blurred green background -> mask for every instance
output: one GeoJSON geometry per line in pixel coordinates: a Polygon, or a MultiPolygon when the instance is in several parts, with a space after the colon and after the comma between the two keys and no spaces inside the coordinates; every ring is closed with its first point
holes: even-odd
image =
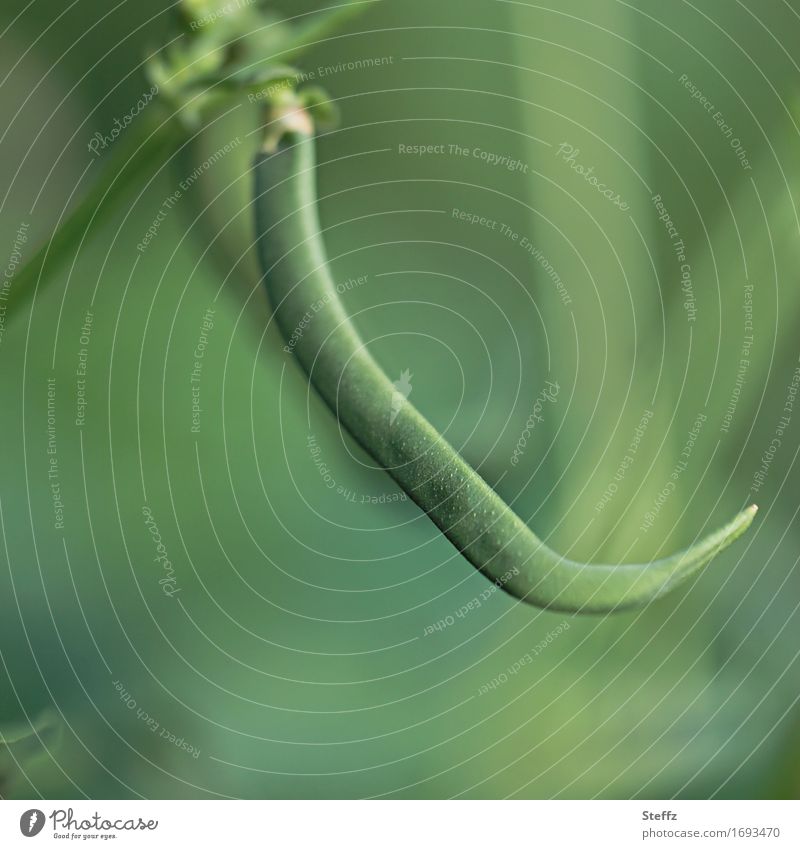
{"type": "MultiPolygon", "coordinates": [[[[343,123],[319,140],[321,216],[337,281],[368,277],[343,298],[392,380],[411,370],[414,401],[547,542],[577,559],[642,560],[683,547],[754,499],[762,508],[755,529],[686,589],[641,611],[606,617],[566,617],[521,605],[490,586],[341,431],[282,347],[253,261],[249,171],[261,115],[247,102],[222,117],[95,229],[76,260],[5,326],[1,340],[0,729],[22,728],[46,712],[59,717],[60,739],[0,751],[0,793],[12,797],[688,797],[798,797],[800,787],[799,405],[786,403],[800,366],[798,267],[800,3],[578,0],[537,4],[483,0],[380,0],[301,62],[339,103],[343,123]],[[183,192],[144,251],[136,250],[163,204],[198,165],[235,139],[239,143],[183,192]],[[166,596],[143,508],[151,511],[172,565],[177,595],[166,596]],[[509,462],[547,380],[561,388],[531,432],[520,464],[509,462]],[[77,369],[86,350],[86,421],[77,427],[77,369]],[[199,415],[193,420],[192,369],[204,335],[199,415]],[[593,169],[628,209],[614,204],[571,165],[593,169]],[[49,473],[56,456],[64,526],[57,528],[49,473]],[[444,145],[444,152],[418,156],[401,151],[416,145],[444,145]],[[494,228],[459,220],[454,209],[497,223],[494,228]],[[659,196],[678,233],[670,234],[652,197],[659,196]],[[56,386],[48,422],[48,380],[56,386]]],[[[79,1],[70,5],[5,0],[2,6],[2,254],[10,258],[20,225],[28,226],[23,259],[103,170],[86,145],[127,113],[149,87],[140,62],[165,39],[167,3],[79,1]]],[[[320,4],[286,1],[279,11],[300,16],[320,4]]]]}

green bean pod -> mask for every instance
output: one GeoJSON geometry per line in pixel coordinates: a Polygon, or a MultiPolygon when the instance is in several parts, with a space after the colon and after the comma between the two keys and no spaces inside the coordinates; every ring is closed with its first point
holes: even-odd
{"type": "Polygon", "coordinates": [[[542,608],[579,613],[604,613],[643,606],[677,588],[747,530],[758,508],[751,506],[725,526],[679,554],[644,564],[585,564],[565,558],[545,545],[448,443],[410,402],[397,404],[394,384],[368,351],[342,305],[329,270],[317,212],[314,132],[310,115],[299,106],[288,106],[270,122],[266,141],[255,162],[255,208],[259,258],[276,320],[287,343],[286,350],[294,352],[315,388],[355,440],[387,471],[473,566],[519,600],[542,608]]]}

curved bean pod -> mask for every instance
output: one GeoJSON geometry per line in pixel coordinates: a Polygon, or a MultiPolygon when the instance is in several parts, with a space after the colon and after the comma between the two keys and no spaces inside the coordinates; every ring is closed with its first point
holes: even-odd
{"type": "Polygon", "coordinates": [[[516,598],[539,607],[572,612],[601,613],[642,606],[667,594],[698,571],[751,526],[757,507],[751,506],[725,526],[683,552],[646,564],[585,564],[565,558],[545,545],[443,438],[409,401],[393,411],[394,385],[368,351],[341,304],[328,266],[317,213],[313,124],[308,112],[291,104],[272,120],[264,147],[255,162],[255,206],[259,256],[268,292],[282,333],[317,390],[352,436],[398,483],[472,565],[516,598]],[[311,306],[325,305],[315,313],[311,306]]]}

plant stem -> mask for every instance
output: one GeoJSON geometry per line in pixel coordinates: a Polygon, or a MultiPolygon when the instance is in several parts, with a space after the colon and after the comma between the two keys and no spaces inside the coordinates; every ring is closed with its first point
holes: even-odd
{"type": "Polygon", "coordinates": [[[287,45],[286,49],[279,54],[283,62],[290,62],[299,57],[318,42],[323,40],[341,29],[346,22],[364,13],[370,4],[367,0],[363,2],[352,2],[319,11],[309,22],[298,27],[298,31],[292,43],[287,45]]]}
{"type": "MultiPolygon", "coordinates": [[[[105,166],[103,174],[55,232],[15,277],[9,302],[8,315],[14,315],[31,299],[40,278],[58,273],[82,243],[102,208],[103,216],[109,216],[120,207],[133,188],[142,184],[190,138],[189,130],[175,116],[158,125],[144,115],[126,134],[125,139],[117,143],[105,166]]],[[[368,8],[368,2],[353,2],[324,10],[300,27],[281,55],[286,62],[300,57],[321,40],[332,34],[346,22],[368,8]]]]}
{"type": "Polygon", "coordinates": [[[9,312],[16,313],[31,299],[40,278],[58,273],[76,252],[94,224],[113,214],[124,202],[134,188],[142,186],[178,149],[188,138],[188,131],[174,118],[158,125],[143,118],[112,151],[103,167],[102,175],[49,239],[40,248],[13,280],[9,312]]]}
{"type": "Polygon", "coordinates": [[[479,570],[516,598],[539,607],[574,612],[609,612],[645,605],[677,587],[745,532],[753,520],[757,508],[750,507],[723,528],[680,554],[647,564],[588,565],[564,558],[543,543],[408,401],[393,411],[394,386],[367,350],[339,300],[328,266],[317,213],[314,140],[295,111],[287,110],[269,125],[266,148],[256,159],[255,209],[259,256],[278,325],[314,385],[347,430],[425,512],[462,554],[479,570]]]}

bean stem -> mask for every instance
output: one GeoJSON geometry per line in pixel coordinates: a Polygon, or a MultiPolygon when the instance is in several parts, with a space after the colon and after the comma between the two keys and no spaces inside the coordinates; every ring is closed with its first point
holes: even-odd
{"type": "MultiPolygon", "coordinates": [[[[103,174],[25,266],[16,275],[9,303],[9,315],[15,314],[32,299],[39,281],[59,273],[85,239],[101,211],[104,217],[111,216],[129,196],[132,189],[145,183],[183,145],[191,138],[190,124],[176,114],[166,120],[159,111],[158,124],[144,118],[128,132],[127,138],[116,145],[103,169],[103,174]]],[[[308,22],[301,25],[279,55],[285,63],[299,58],[320,42],[331,36],[345,23],[363,12],[369,5],[369,0],[357,1],[322,10],[308,22]]],[[[229,80],[223,75],[218,82],[224,83],[229,80]]],[[[216,102],[221,103],[225,96],[224,91],[216,102]]]]}

